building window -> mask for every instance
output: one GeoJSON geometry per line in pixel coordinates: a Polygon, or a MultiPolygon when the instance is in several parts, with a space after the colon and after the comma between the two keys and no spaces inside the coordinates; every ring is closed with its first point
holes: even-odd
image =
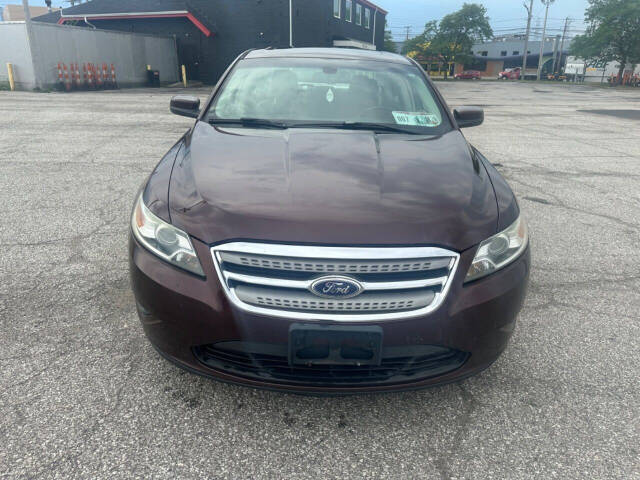
{"type": "Polygon", "coordinates": [[[515,55],[519,55],[519,51],[513,51],[512,55],[517,56],[515,55]]]}
{"type": "Polygon", "coordinates": [[[333,3],[333,14],[335,18],[341,18],[341,0],[334,0],[333,3]]]}
{"type": "Polygon", "coordinates": [[[356,3],[356,24],[358,25],[362,25],[362,5],[358,3],[356,3]]]}
{"type": "Polygon", "coordinates": [[[351,0],[346,0],[345,5],[346,5],[345,14],[345,20],[348,22],[352,22],[352,13],[353,15],[352,9],[352,5],[353,1],[351,0]]]}
{"type": "Polygon", "coordinates": [[[507,51],[501,51],[501,56],[507,56],[507,51]]]}
{"type": "Polygon", "coordinates": [[[488,56],[488,51],[484,51],[480,52],[481,56],[485,57],[488,56]]]}
{"type": "Polygon", "coordinates": [[[364,11],[365,15],[364,17],[365,21],[364,22],[366,30],[371,28],[371,10],[367,8],[366,7],[364,11]]]}

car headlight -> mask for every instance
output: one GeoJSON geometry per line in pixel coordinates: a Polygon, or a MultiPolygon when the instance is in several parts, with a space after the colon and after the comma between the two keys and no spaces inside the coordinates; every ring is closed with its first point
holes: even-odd
{"type": "Polygon", "coordinates": [[[472,281],[490,274],[506,266],[518,258],[528,245],[528,231],[524,220],[519,216],[517,220],[506,229],[482,242],[478,247],[477,251],[465,279],[465,282],[472,281]]]}
{"type": "Polygon", "coordinates": [[[176,266],[198,275],[205,276],[202,267],[189,237],[186,233],[161,219],[155,215],[145,206],[141,194],[136,203],[132,217],[132,229],[135,236],[140,243],[150,251],[162,259],[176,266]]]}

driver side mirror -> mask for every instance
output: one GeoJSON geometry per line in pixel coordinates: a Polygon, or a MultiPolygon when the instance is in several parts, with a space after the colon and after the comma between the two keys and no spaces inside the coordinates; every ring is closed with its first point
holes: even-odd
{"type": "Polygon", "coordinates": [[[479,107],[467,106],[463,106],[457,108],[453,110],[455,120],[460,128],[465,128],[477,126],[482,124],[484,120],[484,113],[483,109],[479,107]]]}
{"type": "Polygon", "coordinates": [[[177,115],[193,118],[197,118],[200,112],[200,99],[197,97],[189,95],[175,95],[170,102],[170,111],[177,115]]]}

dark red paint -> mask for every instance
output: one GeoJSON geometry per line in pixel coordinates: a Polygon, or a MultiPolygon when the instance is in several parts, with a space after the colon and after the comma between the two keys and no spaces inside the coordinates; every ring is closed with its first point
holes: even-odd
{"type": "Polygon", "coordinates": [[[470,147],[457,127],[439,137],[375,134],[371,132],[332,130],[265,130],[215,127],[198,120],[192,129],[162,159],[144,187],[144,202],[156,215],[189,233],[207,278],[203,279],[163,262],[146,250],[131,236],[129,245],[131,280],[144,330],[155,347],[167,358],[195,372],[252,386],[311,393],[341,393],[414,388],[453,381],[483,370],[499,357],[511,336],[526,293],[530,267],[529,249],[513,264],[476,282],[463,284],[478,244],[515,221],[519,214],[516,199],[505,181],[483,156],[470,147]],[[370,322],[383,328],[385,345],[402,346],[425,344],[440,345],[471,353],[469,360],[458,371],[414,383],[325,387],[252,380],[203,366],[193,355],[193,346],[233,340],[287,344],[289,327],[295,321],[252,314],[233,308],[227,299],[217,276],[210,250],[211,245],[239,239],[245,240],[354,246],[421,245],[441,246],[460,253],[460,261],[449,293],[440,308],[427,316],[398,321],[370,322]]]}

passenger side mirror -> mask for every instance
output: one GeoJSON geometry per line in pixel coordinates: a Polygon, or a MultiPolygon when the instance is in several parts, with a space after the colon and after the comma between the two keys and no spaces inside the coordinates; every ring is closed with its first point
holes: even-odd
{"type": "Polygon", "coordinates": [[[454,109],[454,117],[457,123],[460,128],[465,128],[477,126],[482,124],[484,120],[484,113],[483,109],[479,107],[467,106],[462,106],[454,109]]]}
{"type": "Polygon", "coordinates": [[[171,99],[170,106],[170,111],[177,115],[193,118],[197,118],[200,112],[200,99],[194,96],[188,95],[176,95],[171,99]]]}

